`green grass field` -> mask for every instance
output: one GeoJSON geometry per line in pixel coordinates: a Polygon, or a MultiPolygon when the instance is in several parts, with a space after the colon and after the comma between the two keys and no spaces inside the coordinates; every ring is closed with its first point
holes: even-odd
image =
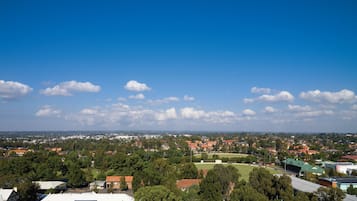
{"type": "MultiPolygon", "coordinates": [[[[231,153],[206,153],[208,154],[208,158],[211,159],[212,159],[213,155],[218,155],[220,159],[221,158],[226,158],[224,157],[228,158],[239,157],[245,157],[249,155],[247,154],[231,153]]],[[[194,157],[199,158],[201,158],[201,154],[195,154],[194,157]]]]}
{"type": "MultiPolygon", "coordinates": [[[[243,179],[246,181],[249,181],[249,173],[254,169],[252,168],[257,167],[259,166],[255,166],[247,164],[230,164],[231,165],[238,169],[238,170],[241,175],[240,180],[243,179]]],[[[195,163],[196,167],[200,170],[201,169],[208,169],[208,170],[213,168],[215,164],[207,164],[195,163]]],[[[276,174],[280,173],[279,171],[271,168],[267,167],[267,171],[268,169],[272,174],[276,174]]],[[[228,166],[229,164],[225,164],[223,165],[228,166]]]]}

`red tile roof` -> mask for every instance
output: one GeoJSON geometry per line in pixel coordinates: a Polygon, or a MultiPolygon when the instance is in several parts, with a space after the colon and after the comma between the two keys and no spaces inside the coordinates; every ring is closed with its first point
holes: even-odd
{"type": "Polygon", "coordinates": [[[181,188],[180,189],[184,188],[188,188],[194,185],[199,185],[201,181],[201,179],[184,179],[180,180],[177,180],[176,183],[177,188],[181,188]]]}
{"type": "MultiPolygon", "coordinates": [[[[122,176],[107,176],[106,178],[106,182],[120,182],[120,180],[122,176]]],[[[125,176],[125,181],[128,182],[132,182],[133,180],[133,176],[125,176]]]]}

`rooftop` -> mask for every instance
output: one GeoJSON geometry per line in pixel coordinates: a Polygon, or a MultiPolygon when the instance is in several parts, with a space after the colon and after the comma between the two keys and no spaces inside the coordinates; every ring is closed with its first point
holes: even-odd
{"type": "Polygon", "coordinates": [[[134,198],[126,194],[99,194],[92,192],[90,193],[78,193],[58,194],[50,194],[43,199],[42,201],[77,201],[81,200],[86,201],[112,201],[134,201],[134,198]]]}

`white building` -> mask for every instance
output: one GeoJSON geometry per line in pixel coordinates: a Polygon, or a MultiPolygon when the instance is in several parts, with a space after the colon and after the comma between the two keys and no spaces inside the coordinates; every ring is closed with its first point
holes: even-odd
{"type": "Polygon", "coordinates": [[[62,191],[66,190],[66,182],[58,181],[35,181],[32,183],[38,184],[41,191],[54,190],[60,192],[58,191],[62,191]]]}
{"type": "Polygon", "coordinates": [[[92,193],[72,193],[54,194],[50,194],[43,199],[42,201],[77,201],[81,200],[86,201],[84,200],[97,201],[134,201],[134,198],[126,194],[98,194],[94,192],[90,192],[92,193]]]}
{"type": "Polygon", "coordinates": [[[351,174],[353,170],[357,170],[357,165],[354,164],[350,162],[326,162],[322,165],[326,168],[330,168],[333,169],[337,172],[339,173],[346,174],[350,175],[351,174]]]}
{"type": "Polygon", "coordinates": [[[17,193],[12,189],[0,189],[0,201],[18,201],[19,199],[19,197],[17,193]]]}

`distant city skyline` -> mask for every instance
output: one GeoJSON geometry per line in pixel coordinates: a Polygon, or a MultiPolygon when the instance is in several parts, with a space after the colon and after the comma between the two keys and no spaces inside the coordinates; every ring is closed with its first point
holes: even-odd
{"type": "Polygon", "coordinates": [[[208,2],[204,1],[186,2],[112,2],[64,1],[58,2],[36,1],[0,2],[0,89],[0,131],[49,130],[160,130],[298,132],[357,132],[357,19],[357,2],[345,0],[336,2],[316,1],[287,2],[283,1],[241,1],[208,2]]]}

